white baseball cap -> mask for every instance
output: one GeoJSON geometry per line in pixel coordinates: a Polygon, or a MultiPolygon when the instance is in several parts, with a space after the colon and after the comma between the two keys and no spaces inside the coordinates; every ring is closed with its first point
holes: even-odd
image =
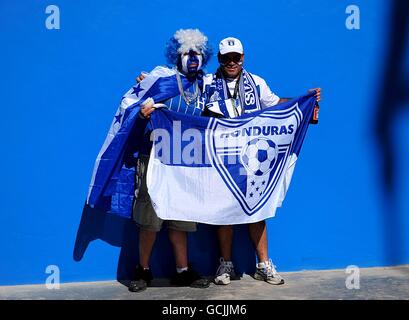
{"type": "Polygon", "coordinates": [[[219,44],[219,53],[223,55],[229,53],[234,52],[238,53],[243,54],[244,51],[243,48],[241,41],[239,39],[231,37],[230,37],[223,39],[219,44]]]}

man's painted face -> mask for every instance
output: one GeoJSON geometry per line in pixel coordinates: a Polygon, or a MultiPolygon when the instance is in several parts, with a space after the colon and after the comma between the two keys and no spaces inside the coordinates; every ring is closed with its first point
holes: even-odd
{"type": "Polygon", "coordinates": [[[226,76],[230,78],[235,78],[238,76],[242,69],[243,59],[244,61],[244,55],[239,53],[233,53],[235,52],[231,53],[228,53],[223,55],[219,55],[219,62],[226,76]]]}
{"type": "Polygon", "coordinates": [[[202,55],[192,50],[191,50],[187,53],[185,53],[181,55],[181,59],[182,69],[184,73],[194,73],[198,71],[202,66],[202,55]]]}

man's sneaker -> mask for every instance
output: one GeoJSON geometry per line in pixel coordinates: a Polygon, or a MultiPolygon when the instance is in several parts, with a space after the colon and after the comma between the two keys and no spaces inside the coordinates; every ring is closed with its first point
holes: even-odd
{"type": "Polygon", "coordinates": [[[203,278],[191,268],[189,266],[188,270],[186,270],[180,273],[176,273],[174,277],[171,280],[171,284],[177,286],[189,286],[195,288],[208,288],[210,284],[209,280],[205,278],[203,278]]]}
{"type": "Polygon", "coordinates": [[[230,261],[226,261],[222,258],[220,258],[220,264],[216,272],[216,275],[214,279],[215,284],[221,285],[225,285],[229,284],[231,280],[235,280],[239,279],[235,272],[233,263],[230,261]]]}
{"type": "Polygon", "coordinates": [[[150,284],[150,283],[153,278],[150,269],[143,269],[139,264],[136,268],[134,278],[135,279],[130,282],[128,289],[132,292],[137,292],[145,290],[150,284]]]}
{"type": "Polygon", "coordinates": [[[284,284],[284,280],[277,272],[275,268],[275,265],[273,264],[271,259],[268,260],[268,261],[260,263],[257,264],[256,269],[257,269],[255,275],[254,273],[254,278],[257,280],[265,281],[270,284],[277,285],[279,285],[284,284]]]}

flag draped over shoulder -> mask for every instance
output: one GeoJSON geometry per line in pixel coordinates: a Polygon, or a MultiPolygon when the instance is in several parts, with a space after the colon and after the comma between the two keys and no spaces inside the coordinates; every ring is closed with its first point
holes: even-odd
{"type": "MultiPolygon", "coordinates": [[[[139,117],[140,106],[148,97],[152,97],[156,102],[164,101],[179,94],[175,70],[159,66],[146,76],[144,80],[132,88],[123,96],[104,143],[96,159],[87,198],[87,204],[91,207],[122,216],[131,217],[135,185],[135,158],[140,148],[147,121],[139,117]]],[[[182,85],[184,89],[192,85],[186,78],[182,76],[182,85]]]]}
{"type": "Polygon", "coordinates": [[[194,117],[166,110],[158,110],[151,116],[151,123],[154,130],[154,142],[147,171],[147,185],[153,206],[158,216],[163,219],[189,221],[220,225],[248,223],[260,221],[275,215],[276,208],[280,207],[287,191],[293,172],[312,114],[316,99],[313,92],[282,104],[233,119],[194,117]]]}

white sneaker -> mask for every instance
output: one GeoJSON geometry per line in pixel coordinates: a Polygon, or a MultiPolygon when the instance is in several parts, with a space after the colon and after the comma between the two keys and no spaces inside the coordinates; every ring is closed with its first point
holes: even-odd
{"type": "Polygon", "coordinates": [[[220,265],[217,270],[216,275],[214,280],[215,284],[221,285],[225,285],[229,284],[231,280],[234,280],[238,278],[235,272],[233,263],[230,261],[226,261],[222,258],[220,258],[220,265]]]}
{"type": "Polygon", "coordinates": [[[271,259],[269,259],[269,260],[265,262],[259,263],[256,265],[256,272],[254,275],[254,279],[264,281],[270,284],[277,285],[279,285],[284,284],[284,280],[277,272],[275,268],[276,266],[273,264],[271,259]]]}

